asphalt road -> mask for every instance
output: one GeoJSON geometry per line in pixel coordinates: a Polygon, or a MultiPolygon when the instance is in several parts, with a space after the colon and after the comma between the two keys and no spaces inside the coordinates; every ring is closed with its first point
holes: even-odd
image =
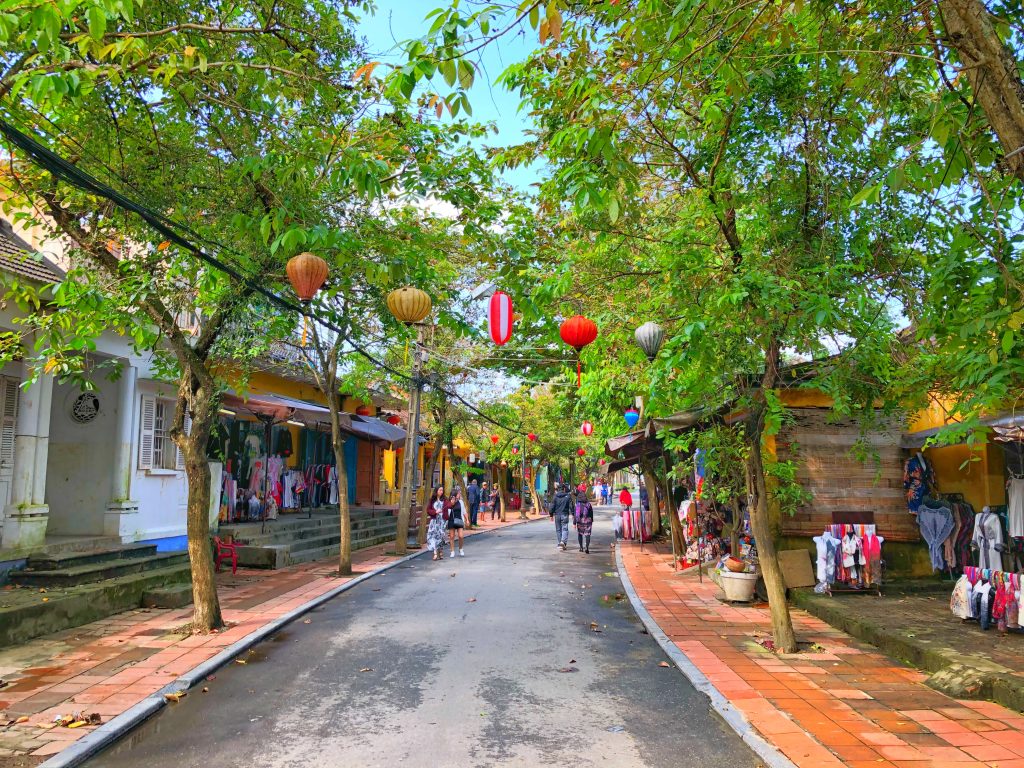
{"type": "Polygon", "coordinates": [[[424,556],[353,588],[248,653],[246,665],[232,664],[180,702],[167,708],[113,747],[86,763],[92,768],[214,766],[232,768],[415,766],[670,766],[727,765],[733,768],[759,765],[758,759],[713,712],[677,669],[658,666],[666,657],[644,630],[624,598],[609,547],[611,532],[608,511],[600,510],[590,556],[576,552],[574,531],[568,553],[556,551],[552,524],[544,520],[467,540],[466,557],[434,562],[424,556]]]}

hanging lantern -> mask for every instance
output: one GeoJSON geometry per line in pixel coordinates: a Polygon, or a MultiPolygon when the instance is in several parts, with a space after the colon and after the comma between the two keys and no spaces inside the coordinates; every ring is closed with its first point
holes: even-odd
{"type": "Polygon", "coordinates": [[[582,434],[589,437],[593,432],[593,425],[588,421],[583,421],[581,428],[582,434]]]}
{"type": "Polygon", "coordinates": [[[476,464],[476,457],[475,453],[470,453],[468,459],[469,464],[474,465],[476,464]]]}
{"type": "Polygon", "coordinates": [[[582,457],[585,456],[586,452],[584,448],[579,448],[577,451],[578,456],[582,457]]]}
{"type": "Polygon", "coordinates": [[[361,416],[371,416],[371,410],[369,406],[365,405],[359,405],[355,411],[356,415],[361,416]]]}
{"type": "MultiPolygon", "coordinates": [[[[564,343],[574,348],[578,355],[588,345],[596,339],[598,332],[596,324],[591,320],[580,315],[576,315],[564,321],[560,327],[560,336],[564,343]]],[[[581,385],[581,364],[578,358],[578,371],[577,386],[581,385]]]]}
{"type": "Polygon", "coordinates": [[[327,262],[320,257],[308,252],[303,252],[289,259],[286,265],[286,274],[298,298],[304,303],[309,302],[322,286],[326,279],[329,271],[327,262]]]}
{"type": "Polygon", "coordinates": [[[635,427],[639,420],[641,414],[635,408],[631,407],[624,412],[624,418],[630,428],[635,427]]]}
{"type": "Polygon", "coordinates": [[[538,439],[536,434],[531,432],[527,434],[527,439],[532,442],[534,442],[538,439]]]}
{"type": "Polygon", "coordinates": [[[497,346],[501,346],[508,342],[511,338],[514,319],[510,295],[497,290],[491,297],[489,306],[488,325],[491,338],[497,346]]]}
{"type": "Polygon", "coordinates": [[[637,328],[635,332],[635,338],[637,343],[644,352],[649,361],[653,361],[657,355],[664,341],[664,329],[657,322],[650,321],[637,328]]]}
{"type": "Polygon", "coordinates": [[[500,438],[499,436],[495,434],[490,436],[490,441],[491,439],[492,444],[497,445],[498,441],[499,442],[500,438]]]}
{"type": "Polygon", "coordinates": [[[515,445],[511,448],[513,455],[517,455],[518,454],[520,449],[519,446],[515,445]]]}
{"type": "Polygon", "coordinates": [[[393,414],[387,417],[387,422],[392,425],[398,425],[400,422],[400,416],[393,414]]]}
{"type": "Polygon", "coordinates": [[[396,319],[408,325],[418,323],[425,319],[431,312],[432,304],[429,295],[423,291],[411,286],[405,286],[389,293],[386,299],[386,303],[389,310],[396,319]]]}
{"type": "Polygon", "coordinates": [[[606,460],[602,458],[598,461],[598,465],[600,466],[604,466],[606,464],[606,460]]]}

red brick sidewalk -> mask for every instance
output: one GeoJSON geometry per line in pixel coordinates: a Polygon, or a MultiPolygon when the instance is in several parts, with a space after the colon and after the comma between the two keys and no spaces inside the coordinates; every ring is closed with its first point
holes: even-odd
{"type": "Polygon", "coordinates": [[[924,685],[927,675],[905,666],[802,611],[792,610],[793,622],[804,651],[794,655],[773,654],[757,643],[757,639],[770,637],[768,606],[740,607],[719,602],[720,589],[706,578],[700,585],[695,573],[673,574],[670,553],[645,544],[643,554],[637,544],[626,542],[619,544],[627,574],[643,604],[670,639],[763,736],[798,766],[870,768],[981,768],[1024,768],[1024,716],[992,703],[955,700],[924,685]]]}
{"type": "MultiPolygon", "coordinates": [[[[38,763],[88,733],[92,728],[48,728],[56,717],[76,712],[99,713],[105,723],[226,648],[283,615],[350,580],[337,577],[335,559],[299,565],[275,571],[240,569],[234,577],[229,572],[218,575],[218,590],[227,630],[207,635],[188,635],[181,630],[190,621],[192,608],[135,610],[34,640],[22,646],[0,650],[0,678],[9,684],[0,690],[0,768],[7,765],[28,765],[38,763]],[[26,715],[29,721],[4,727],[4,723],[26,715]],[[38,759],[27,762],[28,755],[38,759]]],[[[353,556],[355,575],[370,572],[398,558],[384,553],[394,549],[394,542],[356,551],[353,556]]],[[[481,521],[481,528],[465,533],[469,536],[518,523],[518,513],[510,513],[507,523],[481,521]]]]}

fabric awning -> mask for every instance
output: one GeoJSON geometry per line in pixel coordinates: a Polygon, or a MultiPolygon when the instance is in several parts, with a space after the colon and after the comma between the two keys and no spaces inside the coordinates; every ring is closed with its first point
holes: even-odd
{"type": "MultiPolygon", "coordinates": [[[[1002,442],[1014,442],[1018,440],[1018,435],[1024,436],[1024,413],[1003,413],[980,419],[980,425],[984,428],[992,428],[996,433],[995,440],[1002,442]]],[[[928,439],[937,434],[944,428],[952,425],[948,424],[942,426],[905,434],[901,438],[900,444],[901,448],[916,450],[923,448],[928,439]]],[[[960,444],[966,442],[966,436],[958,443],[960,444]]]]}
{"type": "Polygon", "coordinates": [[[406,436],[406,431],[400,427],[389,424],[379,419],[351,414],[346,414],[348,423],[341,426],[344,430],[356,436],[376,443],[385,444],[392,448],[405,442],[406,436]]]}
{"type": "Polygon", "coordinates": [[[326,421],[329,411],[325,406],[305,401],[278,395],[260,394],[252,394],[244,398],[230,391],[222,395],[221,406],[231,410],[243,410],[259,417],[268,417],[278,421],[285,421],[289,419],[320,421],[326,421]]]}

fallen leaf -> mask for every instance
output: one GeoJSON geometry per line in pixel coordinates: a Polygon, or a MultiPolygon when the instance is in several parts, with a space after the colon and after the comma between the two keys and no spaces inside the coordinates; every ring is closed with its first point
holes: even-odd
{"type": "Polygon", "coordinates": [[[42,602],[48,602],[49,600],[49,598],[48,597],[44,597],[43,599],[42,597],[42,602]]]}
{"type": "Polygon", "coordinates": [[[576,661],[575,659],[571,659],[569,663],[569,664],[573,664],[577,662],[576,661]]]}
{"type": "Polygon", "coordinates": [[[187,691],[182,690],[164,694],[165,700],[175,703],[179,702],[183,697],[187,696],[187,691]]]}
{"type": "Polygon", "coordinates": [[[78,720],[68,724],[67,728],[78,728],[83,726],[88,725],[87,721],[82,720],[78,720]]]}
{"type": "Polygon", "coordinates": [[[47,591],[47,589],[45,588],[40,588],[39,591],[41,593],[46,593],[47,591]]]}
{"type": "Polygon", "coordinates": [[[207,693],[209,692],[209,688],[207,687],[203,687],[201,690],[202,693],[207,693]]]}
{"type": "Polygon", "coordinates": [[[456,575],[455,571],[454,573],[453,571],[450,575],[451,577],[455,577],[456,575]]]}
{"type": "Polygon", "coordinates": [[[13,724],[20,724],[25,723],[29,721],[29,716],[21,716],[12,721],[13,724]]]}
{"type": "Polygon", "coordinates": [[[578,671],[578,668],[570,666],[571,667],[564,667],[559,669],[558,672],[563,673],[573,673],[578,671]]]}
{"type": "Polygon", "coordinates": [[[368,667],[364,667],[359,670],[360,673],[371,672],[373,671],[373,669],[368,667]]]}
{"type": "Polygon", "coordinates": [[[243,659],[236,659],[235,662],[237,664],[243,665],[247,664],[247,661],[243,659]]]}
{"type": "Polygon", "coordinates": [[[472,603],[477,602],[477,598],[473,597],[472,597],[467,600],[468,603],[472,603]]]}
{"type": "Polygon", "coordinates": [[[216,679],[216,675],[211,675],[206,678],[207,681],[212,681],[216,679]]]}
{"type": "Polygon", "coordinates": [[[672,666],[668,663],[664,661],[663,661],[659,663],[659,667],[666,668],[672,666]]]}
{"type": "Polygon", "coordinates": [[[311,624],[311,619],[308,619],[308,618],[303,621],[304,624],[311,624]]]}

